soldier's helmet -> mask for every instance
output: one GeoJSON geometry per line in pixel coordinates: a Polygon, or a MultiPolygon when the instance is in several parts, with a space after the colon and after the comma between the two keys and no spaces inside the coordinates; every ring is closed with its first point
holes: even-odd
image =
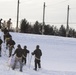
{"type": "Polygon", "coordinates": [[[28,46],[24,46],[24,49],[28,48],[26,47],[28,46]]]}
{"type": "Polygon", "coordinates": [[[18,44],[17,47],[20,48],[21,46],[22,45],[18,44]]]}

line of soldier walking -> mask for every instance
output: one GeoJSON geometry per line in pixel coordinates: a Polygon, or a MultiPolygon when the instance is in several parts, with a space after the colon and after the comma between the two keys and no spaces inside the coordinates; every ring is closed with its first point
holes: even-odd
{"type": "Polygon", "coordinates": [[[9,30],[10,30],[12,24],[11,19],[10,17],[8,21],[7,19],[7,23],[4,19],[4,22],[2,18],[0,20],[0,29],[3,30],[6,28],[9,30]],[[3,21],[3,22],[2,23],[2,21],[3,21]]]}
{"type": "MultiPolygon", "coordinates": [[[[22,71],[23,65],[23,63],[26,64],[26,58],[28,53],[31,53],[29,52],[31,51],[27,50],[27,46],[24,46],[24,49],[22,49],[20,44],[18,44],[16,50],[15,48],[14,54],[12,54],[12,50],[13,50],[15,44],[16,44],[14,40],[13,41],[12,37],[7,29],[5,29],[4,32],[4,43],[6,43],[6,49],[9,49],[9,57],[16,55],[15,56],[15,60],[13,66],[12,67],[13,71],[16,67],[17,62],[21,63],[20,64],[20,70],[22,73],[23,69],[22,71]]],[[[35,55],[35,64],[34,62],[35,66],[34,70],[37,71],[38,68],[41,68],[41,62],[40,64],[41,60],[40,59],[42,55],[42,52],[40,48],[39,49],[39,45],[37,45],[35,50],[30,54],[35,55]]],[[[0,37],[0,57],[1,55],[1,46],[3,42],[0,37]]]]}

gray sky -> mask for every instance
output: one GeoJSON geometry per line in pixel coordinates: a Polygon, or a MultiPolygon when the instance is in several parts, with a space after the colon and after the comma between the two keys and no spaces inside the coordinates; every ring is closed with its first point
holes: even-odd
{"type": "MultiPolygon", "coordinates": [[[[45,1],[46,5],[46,9],[45,14],[46,12],[45,17],[45,22],[48,24],[61,24],[59,25],[66,23],[67,17],[67,7],[69,4],[70,8],[70,13],[69,20],[70,24],[73,23],[75,23],[74,25],[71,25],[71,27],[75,27],[76,26],[76,0],[20,0],[20,9],[19,20],[20,20],[24,18],[28,19],[26,20],[28,21],[32,23],[33,23],[38,20],[40,22],[42,22],[43,16],[43,4],[45,1]]],[[[12,20],[15,24],[16,20],[17,14],[17,0],[0,0],[0,18],[4,18],[2,19],[7,20],[10,18],[12,18],[12,20]]]]}

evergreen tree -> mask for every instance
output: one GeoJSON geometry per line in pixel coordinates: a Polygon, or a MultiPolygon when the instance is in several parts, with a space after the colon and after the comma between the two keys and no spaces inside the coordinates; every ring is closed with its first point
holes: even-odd
{"type": "Polygon", "coordinates": [[[44,32],[45,35],[50,35],[51,31],[50,33],[50,25],[45,25],[44,28],[45,31],[44,32]]]}
{"type": "Polygon", "coordinates": [[[53,26],[50,26],[50,35],[54,35],[54,31],[53,26]]]}
{"type": "Polygon", "coordinates": [[[59,30],[59,32],[60,36],[64,36],[65,38],[66,34],[66,30],[64,26],[62,24],[59,30]]]}
{"type": "Polygon", "coordinates": [[[75,35],[75,30],[71,28],[69,30],[69,37],[74,37],[75,35]]]}
{"type": "Polygon", "coordinates": [[[29,24],[26,19],[22,19],[20,27],[22,33],[27,33],[28,31],[28,26],[29,24]]]}
{"type": "Polygon", "coordinates": [[[55,36],[59,36],[59,31],[57,27],[53,25],[53,33],[55,36]]]}
{"type": "Polygon", "coordinates": [[[33,27],[33,33],[37,34],[41,34],[41,30],[40,32],[41,28],[41,24],[37,21],[36,21],[33,27]]]}

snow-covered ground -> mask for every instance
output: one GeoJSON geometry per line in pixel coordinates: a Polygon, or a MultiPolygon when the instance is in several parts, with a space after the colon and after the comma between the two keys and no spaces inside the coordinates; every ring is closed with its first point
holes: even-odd
{"type": "MultiPolygon", "coordinates": [[[[2,49],[2,57],[0,57],[0,75],[76,75],[76,38],[59,37],[55,36],[48,36],[40,35],[28,34],[16,33],[12,33],[11,31],[10,35],[11,34],[16,43],[15,48],[13,51],[15,50],[18,44],[21,44],[22,49],[23,48],[25,44],[27,47],[27,48],[30,52],[30,53],[27,57],[27,62],[26,67],[24,64],[23,71],[24,72],[19,72],[19,69],[12,70],[10,67],[8,67],[7,63],[9,59],[8,57],[8,50],[6,50],[5,48],[5,46],[3,42],[2,49]],[[35,71],[33,70],[34,66],[34,56],[32,56],[32,60],[31,57],[31,52],[35,50],[36,46],[36,45],[40,45],[40,49],[41,49],[43,54],[41,58],[41,64],[42,68],[38,71],[35,71]],[[30,61],[31,58],[31,62],[30,69],[29,67],[30,61]],[[5,49],[6,51],[6,52],[7,55],[5,55],[5,49]]],[[[0,35],[3,40],[3,34],[4,33],[0,32],[0,35]]]]}

